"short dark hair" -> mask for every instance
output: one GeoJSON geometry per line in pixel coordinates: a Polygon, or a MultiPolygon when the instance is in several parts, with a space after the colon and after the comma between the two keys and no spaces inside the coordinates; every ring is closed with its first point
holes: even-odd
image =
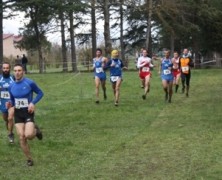
{"type": "Polygon", "coordinates": [[[3,62],[2,65],[4,64],[8,64],[7,65],[11,66],[9,62],[3,62]]]}
{"type": "Polygon", "coordinates": [[[100,51],[102,54],[102,49],[98,48],[97,47],[96,51],[100,51]]]}
{"type": "Polygon", "coordinates": [[[14,67],[19,66],[20,68],[21,66],[24,71],[24,66],[21,64],[18,63],[14,65],[14,67]]]}

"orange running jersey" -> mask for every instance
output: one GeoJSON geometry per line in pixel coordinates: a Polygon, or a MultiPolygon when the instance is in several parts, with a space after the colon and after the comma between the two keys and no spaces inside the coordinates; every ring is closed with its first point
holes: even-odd
{"type": "Polygon", "coordinates": [[[180,60],[180,64],[182,73],[187,74],[189,74],[190,70],[189,62],[190,64],[190,58],[186,57],[182,57],[180,60]]]}

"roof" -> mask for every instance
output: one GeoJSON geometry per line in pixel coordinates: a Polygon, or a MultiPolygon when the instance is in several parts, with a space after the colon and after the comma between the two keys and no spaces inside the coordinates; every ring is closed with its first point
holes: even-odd
{"type": "Polygon", "coordinates": [[[7,39],[11,37],[12,37],[14,42],[16,42],[16,43],[21,41],[23,38],[23,36],[21,35],[7,34],[3,34],[3,40],[7,39]]]}
{"type": "Polygon", "coordinates": [[[8,38],[12,36],[14,36],[14,34],[3,34],[3,40],[8,38]]]}
{"type": "Polygon", "coordinates": [[[20,42],[23,38],[23,36],[19,35],[18,36],[14,36],[13,40],[15,41],[13,42],[20,42]]]}

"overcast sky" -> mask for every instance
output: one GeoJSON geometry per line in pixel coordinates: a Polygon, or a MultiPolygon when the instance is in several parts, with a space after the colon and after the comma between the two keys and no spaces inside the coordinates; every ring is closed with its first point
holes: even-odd
{"type": "Polygon", "coordinates": [[[4,19],[3,22],[3,33],[6,34],[11,33],[17,35],[19,32],[19,27],[21,27],[21,24],[19,18],[15,18],[17,19],[4,19]]]}
{"type": "MultiPolygon", "coordinates": [[[[3,22],[3,33],[6,34],[11,33],[15,35],[18,35],[19,33],[19,28],[22,28],[24,25],[25,20],[23,17],[25,16],[21,13],[19,13],[19,14],[12,18],[8,19],[4,19],[3,22]]],[[[103,38],[103,28],[104,24],[103,20],[98,20],[97,25],[97,42],[98,44],[103,43],[104,39],[103,38]]],[[[58,43],[60,44],[61,40],[60,36],[61,37],[59,32],[55,33],[48,33],[47,36],[49,41],[51,42],[58,43]]],[[[80,32],[87,32],[91,29],[90,28],[89,26],[86,26],[76,31],[80,32]]],[[[111,32],[111,36],[115,37],[119,32],[114,30],[112,31],[111,32]]],[[[68,37],[68,34],[67,35],[68,37]]]]}
{"type": "MultiPolygon", "coordinates": [[[[6,34],[11,34],[18,35],[19,33],[19,28],[23,27],[24,25],[24,19],[22,15],[17,15],[19,16],[16,16],[10,19],[4,19],[3,22],[3,33],[6,34]]],[[[57,34],[53,33],[55,34],[49,34],[48,36],[48,40],[52,42],[60,42],[60,38],[59,33],[57,34]]]]}

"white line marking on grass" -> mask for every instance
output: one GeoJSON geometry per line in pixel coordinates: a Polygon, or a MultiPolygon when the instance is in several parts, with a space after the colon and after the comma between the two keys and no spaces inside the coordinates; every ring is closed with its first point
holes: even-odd
{"type": "Polygon", "coordinates": [[[61,83],[57,84],[53,85],[55,86],[58,86],[66,84],[74,78],[78,76],[80,73],[79,71],[78,73],[73,76],[67,80],[61,83]]]}

